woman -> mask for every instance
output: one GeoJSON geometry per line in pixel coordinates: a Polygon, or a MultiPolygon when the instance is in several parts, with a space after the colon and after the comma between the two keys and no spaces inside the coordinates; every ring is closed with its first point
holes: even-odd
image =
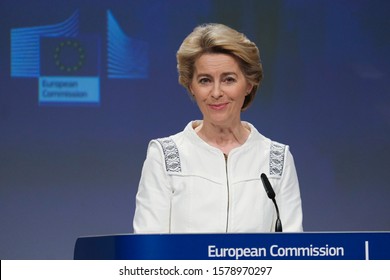
{"type": "Polygon", "coordinates": [[[183,131],[172,136],[150,141],[136,199],[136,208],[133,227],[135,233],[209,233],[232,232],[270,232],[275,230],[276,212],[272,201],[268,198],[259,176],[263,173],[267,175],[275,192],[284,231],[302,231],[302,216],[300,192],[294,162],[288,146],[272,141],[260,134],[252,124],[241,121],[241,112],[248,108],[254,98],[262,77],[262,70],[258,48],[242,34],[222,24],[205,24],[197,27],[183,42],[177,53],[179,81],[188,91],[196,102],[203,116],[203,120],[193,121],[188,124],[183,131]]]}

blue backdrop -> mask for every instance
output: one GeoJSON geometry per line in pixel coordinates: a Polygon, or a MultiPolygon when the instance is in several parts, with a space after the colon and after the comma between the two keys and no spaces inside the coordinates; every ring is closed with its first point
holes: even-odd
{"type": "Polygon", "coordinates": [[[389,180],[390,135],[389,56],[389,0],[311,1],[307,0],[243,1],[214,0],[206,1],[119,1],[1,0],[0,8],[0,259],[69,259],[73,257],[74,242],[78,236],[130,233],[139,178],[149,140],[179,132],[190,120],[202,118],[197,108],[177,82],[175,54],[182,40],[196,25],[206,22],[221,22],[243,32],[260,47],[265,77],[254,103],[242,118],[253,123],[261,133],[277,141],[289,144],[295,159],[300,182],[306,231],[390,231],[389,180]]]}

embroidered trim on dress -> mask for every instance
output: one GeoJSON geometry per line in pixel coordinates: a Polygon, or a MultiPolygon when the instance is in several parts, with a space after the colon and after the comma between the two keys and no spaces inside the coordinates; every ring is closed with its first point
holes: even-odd
{"type": "Polygon", "coordinates": [[[156,140],[161,144],[163,151],[165,160],[166,170],[168,172],[181,172],[181,166],[179,152],[177,147],[175,143],[171,138],[167,137],[165,138],[161,138],[156,140]]]}
{"type": "Polygon", "coordinates": [[[282,144],[276,142],[272,142],[271,144],[270,157],[270,175],[273,175],[282,176],[284,164],[285,150],[286,146],[282,144]]]}

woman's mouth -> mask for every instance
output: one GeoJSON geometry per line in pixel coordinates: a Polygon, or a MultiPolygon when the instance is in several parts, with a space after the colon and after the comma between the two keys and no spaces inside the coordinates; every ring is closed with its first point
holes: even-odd
{"type": "Polygon", "coordinates": [[[225,108],[227,108],[225,107],[229,104],[227,103],[220,103],[218,104],[210,104],[208,105],[211,109],[216,110],[221,110],[225,108]]]}

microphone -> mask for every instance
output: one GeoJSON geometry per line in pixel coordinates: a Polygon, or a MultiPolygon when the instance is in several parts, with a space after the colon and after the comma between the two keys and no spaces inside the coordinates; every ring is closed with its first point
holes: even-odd
{"type": "Polygon", "coordinates": [[[282,224],[280,218],[279,211],[275,198],[275,193],[267,177],[263,172],[261,175],[261,178],[263,185],[268,197],[272,200],[275,206],[277,217],[275,227],[275,232],[282,232],[282,224]]]}

